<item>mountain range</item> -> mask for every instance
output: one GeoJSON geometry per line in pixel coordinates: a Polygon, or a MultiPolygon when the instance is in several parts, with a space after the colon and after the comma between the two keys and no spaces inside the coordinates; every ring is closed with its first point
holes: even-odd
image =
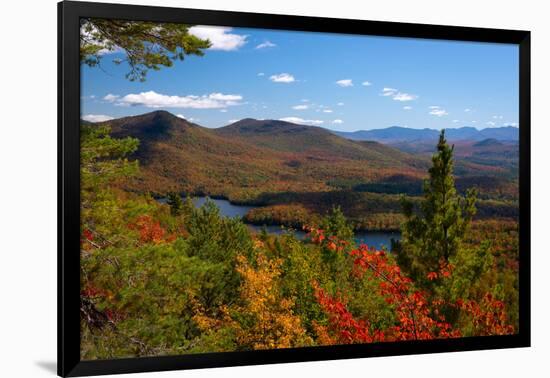
{"type": "MultiPolygon", "coordinates": [[[[334,133],[345,138],[353,140],[370,140],[388,144],[417,142],[420,141],[437,141],[439,134],[438,130],[426,128],[422,129],[415,129],[397,126],[388,127],[388,128],[368,130],[362,130],[351,132],[345,132],[335,131],[334,133]]],[[[481,130],[471,127],[450,128],[445,130],[446,138],[450,141],[481,141],[485,139],[494,139],[499,141],[516,142],[519,140],[519,131],[518,127],[507,126],[503,127],[487,128],[481,130]]]]}
{"type": "Polygon", "coordinates": [[[131,184],[131,189],[161,193],[175,191],[223,196],[238,201],[245,201],[267,192],[329,191],[338,183],[352,181],[357,182],[381,180],[392,175],[417,178],[422,176],[428,167],[427,160],[377,142],[348,140],[320,127],[298,125],[282,121],[245,119],[218,129],[210,129],[185,120],[165,111],[155,111],[150,113],[111,120],[103,123],[110,126],[114,137],[133,137],[139,139],[140,145],[134,156],[140,160],[142,175],[131,184]]]}
{"type": "MultiPolygon", "coordinates": [[[[149,113],[116,119],[101,123],[110,126],[114,137],[133,137],[139,139],[140,145],[133,157],[140,160],[141,175],[125,184],[128,189],[162,194],[173,191],[224,197],[238,203],[265,203],[276,197],[276,202],[292,202],[299,196],[302,203],[317,193],[329,193],[342,190],[356,190],[374,193],[418,193],[430,163],[430,157],[435,149],[437,130],[416,130],[401,128],[392,128],[376,131],[379,140],[394,141],[390,143],[368,140],[348,139],[321,127],[301,125],[278,120],[259,120],[248,118],[217,129],[203,127],[162,110],[149,113]],[[424,139],[411,141],[419,135],[424,135],[424,139]]],[[[475,134],[477,139],[459,141],[455,145],[457,183],[463,182],[480,184],[485,192],[513,193],[513,184],[517,176],[517,143],[495,138],[480,139],[480,131],[465,127],[460,135],[475,134]]],[[[82,125],[98,125],[83,122],[82,125]]]]}

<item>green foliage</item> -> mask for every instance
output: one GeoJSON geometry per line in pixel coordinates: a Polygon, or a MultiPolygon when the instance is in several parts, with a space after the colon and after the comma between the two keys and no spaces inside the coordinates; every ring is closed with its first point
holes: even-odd
{"type": "Polygon", "coordinates": [[[253,249],[252,240],[246,226],[237,218],[226,218],[220,216],[220,211],[213,201],[208,200],[199,208],[193,208],[191,211],[191,216],[186,221],[186,226],[190,236],[188,240],[189,246],[189,254],[203,258],[221,262],[231,262],[238,253],[251,257],[253,249]]]}
{"type": "Polygon", "coordinates": [[[354,233],[352,228],[349,224],[340,207],[333,207],[329,214],[323,218],[320,226],[328,234],[336,237],[341,240],[345,240],[351,242],[353,238],[354,233]]]}
{"type": "MultiPolygon", "coordinates": [[[[126,56],[124,60],[130,67],[130,71],[125,77],[131,81],[138,80],[143,82],[149,69],[158,70],[162,67],[171,67],[176,60],[184,60],[186,55],[193,55],[202,56],[204,49],[210,47],[210,42],[189,34],[189,25],[136,21],[130,21],[107,19],[83,18],[81,22],[80,45],[80,63],[93,67],[99,66],[104,53],[123,50],[126,56]]],[[[121,64],[123,60],[114,60],[116,64],[121,64]]]]}
{"type": "Polygon", "coordinates": [[[478,287],[480,280],[493,266],[494,259],[490,251],[489,242],[485,242],[473,248],[463,247],[459,249],[456,255],[451,258],[449,262],[453,267],[453,273],[450,278],[444,281],[445,284],[438,287],[437,290],[439,298],[445,298],[453,303],[460,298],[471,298],[474,291],[478,287]]]}
{"type": "Polygon", "coordinates": [[[403,197],[402,206],[406,221],[402,227],[402,239],[392,247],[396,251],[399,265],[417,282],[426,287],[431,287],[433,282],[427,278],[428,273],[438,271],[442,265],[448,264],[457,254],[468,230],[469,225],[476,211],[476,194],[474,190],[469,191],[465,197],[460,196],[456,191],[453,173],[453,148],[448,145],[442,130],[437,148],[437,153],[433,155],[432,160],[433,165],[429,170],[429,178],[424,185],[424,197],[417,212],[412,203],[403,197]]]}
{"type": "MultiPolygon", "coordinates": [[[[343,298],[351,315],[374,329],[392,329],[396,320],[396,304],[380,294],[380,277],[371,269],[357,275],[355,260],[349,253],[355,249],[353,228],[341,208],[336,206],[315,218],[323,232],[323,240],[312,242],[297,239],[292,233],[275,235],[262,231],[254,234],[239,218],[225,218],[212,200],[197,209],[189,197],[184,201],[173,192],[165,205],[148,195],[122,190],[131,178],[141,179],[136,161],[127,160],[139,145],[135,138],[111,138],[108,127],[82,126],[81,293],[81,359],[96,359],[236,351],[241,350],[318,345],[334,342],[322,337],[322,331],[330,322],[316,295],[316,284],[335,298],[343,298]]],[[[462,198],[455,192],[452,177],[452,151],[442,140],[426,188],[426,193],[417,212],[405,203],[404,238],[396,258],[401,259],[401,253],[410,252],[410,275],[418,274],[410,285],[413,292],[427,287],[433,296],[450,304],[459,299],[478,299],[489,293],[506,304],[511,322],[517,322],[517,223],[509,221],[469,223],[474,213],[475,196],[462,198]],[[439,272],[441,260],[453,267],[450,277],[425,280],[425,273],[434,267],[439,272]]],[[[466,335],[476,335],[480,328],[473,325],[469,315],[450,305],[441,307],[441,313],[466,335]]],[[[370,193],[357,193],[358,197],[330,192],[324,198],[354,202],[356,198],[368,197],[373,208],[387,206],[386,197],[370,193]]],[[[394,256],[383,257],[387,267],[395,267],[394,256]]],[[[303,207],[293,207],[293,214],[301,218],[305,211],[303,207]]],[[[277,209],[282,216],[291,213],[282,208],[277,209]]]]}
{"type": "Polygon", "coordinates": [[[170,192],[167,197],[167,203],[170,207],[170,211],[172,216],[178,216],[182,214],[183,210],[183,202],[180,195],[178,193],[170,192]]]}
{"type": "Polygon", "coordinates": [[[110,128],[107,126],[89,126],[81,125],[80,163],[81,169],[81,182],[85,190],[92,190],[110,183],[115,179],[132,175],[136,173],[137,163],[130,163],[125,157],[137,149],[139,144],[138,140],[134,138],[115,139],[110,136],[110,128]]]}
{"type": "Polygon", "coordinates": [[[114,243],[124,235],[126,220],[118,216],[127,203],[120,203],[109,185],[138,173],[137,161],[129,161],[126,156],[135,151],[140,143],[134,138],[114,139],[109,134],[110,129],[106,126],[99,127],[82,125],[80,131],[81,143],[80,178],[81,182],[81,225],[82,229],[92,230],[102,236],[103,240],[98,240],[102,242],[107,241],[114,243]]]}
{"type": "MultiPolygon", "coordinates": [[[[275,128],[279,133],[271,131],[261,132],[267,124],[235,130],[230,126],[217,129],[208,129],[192,124],[165,111],[157,111],[141,115],[112,121],[114,134],[121,137],[128,136],[139,138],[142,144],[134,156],[140,158],[142,175],[128,184],[128,189],[144,193],[150,191],[162,195],[171,191],[193,195],[225,198],[235,204],[257,206],[246,215],[246,221],[255,224],[274,224],[300,228],[304,225],[318,224],[319,220],[335,206],[339,206],[356,230],[386,230],[397,231],[404,219],[401,213],[400,194],[405,193],[412,202],[419,202],[423,179],[429,164],[429,158],[423,155],[413,156],[374,142],[365,144],[351,141],[341,141],[325,130],[314,128],[313,132],[305,126],[298,127],[287,124],[275,128]],[[295,134],[300,134],[300,138],[310,135],[316,142],[321,139],[316,149],[312,143],[307,146],[297,143],[295,134]],[[296,144],[302,146],[299,151],[295,151],[296,144]],[[285,128],[296,132],[284,132],[285,128]]],[[[475,176],[457,178],[462,184],[462,194],[467,188],[479,187],[484,199],[478,202],[477,218],[516,217],[518,212],[517,201],[487,193],[493,168],[477,166],[475,176]]],[[[517,184],[503,177],[496,185],[509,191],[508,185],[517,190],[517,184]]]]}

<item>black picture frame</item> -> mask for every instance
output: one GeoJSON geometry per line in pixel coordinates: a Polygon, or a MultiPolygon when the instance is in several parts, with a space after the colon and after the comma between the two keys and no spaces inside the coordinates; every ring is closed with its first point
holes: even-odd
{"type": "Polygon", "coordinates": [[[76,376],[157,371],[324,360],[506,348],[530,347],[530,90],[530,31],[525,31],[340,19],[161,7],[63,1],[58,4],[58,375],[63,376],[76,376]],[[199,354],[159,357],[85,361],[80,361],[80,342],[79,211],[80,207],[79,154],[79,128],[70,126],[80,123],[80,105],[79,21],[80,17],[88,17],[242,27],[384,36],[517,44],[519,48],[519,105],[520,140],[519,225],[520,260],[519,277],[519,327],[517,335],[473,337],[455,339],[314,347],[239,352],[199,354]]]}

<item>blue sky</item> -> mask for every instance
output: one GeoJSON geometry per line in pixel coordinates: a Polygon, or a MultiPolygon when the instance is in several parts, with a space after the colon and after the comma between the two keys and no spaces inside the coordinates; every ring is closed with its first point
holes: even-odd
{"type": "Polygon", "coordinates": [[[129,68],[124,64],[116,65],[111,61],[122,56],[117,52],[104,54],[101,69],[82,66],[81,83],[82,91],[81,110],[83,118],[94,121],[144,113],[155,110],[164,109],[206,127],[220,127],[243,118],[279,119],[344,131],[384,128],[395,125],[417,128],[447,128],[470,126],[478,128],[518,125],[518,47],[514,45],[346,35],[336,34],[196,26],[191,29],[192,34],[211,39],[212,44],[203,57],[191,56],[169,68],[149,72],[145,82],[130,82],[124,78],[129,68]]]}

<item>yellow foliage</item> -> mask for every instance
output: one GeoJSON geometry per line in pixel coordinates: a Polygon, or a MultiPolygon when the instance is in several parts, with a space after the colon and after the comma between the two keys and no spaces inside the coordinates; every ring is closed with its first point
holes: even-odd
{"type": "Polygon", "coordinates": [[[320,345],[335,345],[338,343],[336,339],[330,335],[329,331],[327,326],[319,324],[317,321],[313,321],[313,327],[317,336],[317,344],[320,345]]]}
{"type": "MultiPolygon", "coordinates": [[[[267,349],[286,348],[311,345],[312,341],[302,326],[300,317],[293,314],[294,300],[282,297],[279,288],[279,282],[281,259],[270,259],[259,251],[255,267],[243,256],[237,256],[237,270],[242,278],[240,290],[240,305],[234,305],[229,308],[225,306],[220,307],[218,313],[215,317],[209,316],[203,307],[197,302],[193,303],[195,315],[193,319],[201,331],[207,332],[226,327],[234,330],[238,345],[248,349],[267,349]]],[[[256,245],[257,252],[260,246],[256,245]]]]}
{"type": "Polygon", "coordinates": [[[247,346],[253,349],[264,349],[285,348],[308,345],[311,341],[301,324],[300,318],[293,314],[294,300],[282,297],[279,291],[278,279],[281,273],[280,268],[282,259],[270,259],[259,251],[255,267],[249,264],[245,257],[239,255],[237,269],[243,279],[241,286],[241,297],[243,304],[235,310],[253,319],[253,324],[244,327],[240,325],[236,331],[237,340],[240,345],[247,346]]]}
{"type": "Polygon", "coordinates": [[[279,291],[278,280],[281,273],[280,267],[282,263],[282,259],[269,259],[263,253],[259,252],[256,262],[256,267],[250,265],[244,256],[239,256],[237,268],[243,279],[241,286],[241,298],[243,303],[237,311],[250,317],[254,320],[252,325],[245,327],[240,326],[237,332],[237,340],[240,345],[245,345],[257,349],[287,348],[309,344],[311,340],[307,337],[299,316],[293,315],[294,299],[282,298],[279,291]]]}

